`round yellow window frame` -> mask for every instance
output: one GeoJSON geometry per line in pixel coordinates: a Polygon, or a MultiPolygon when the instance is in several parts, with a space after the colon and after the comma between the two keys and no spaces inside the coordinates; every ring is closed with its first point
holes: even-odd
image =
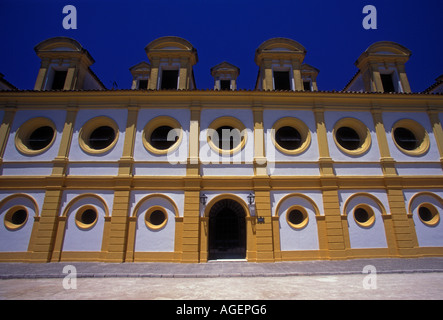
{"type": "Polygon", "coordinates": [[[433,204],[429,203],[421,203],[417,210],[417,214],[421,222],[426,225],[431,227],[435,226],[439,223],[440,219],[440,215],[437,209],[433,204]],[[429,210],[432,215],[432,217],[430,220],[426,221],[422,219],[419,213],[419,211],[421,207],[423,207],[429,210]]]}
{"type": "Polygon", "coordinates": [[[149,229],[154,230],[159,230],[165,227],[168,221],[168,215],[166,211],[163,207],[159,206],[152,206],[146,211],[144,219],[146,225],[149,229]],[[152,213],[156,211],[161,211],[164,215],[165,219],[164,220],[161,224],[157,225],[153,224],[150,222],[152,213]]]}
{"type": "Polygon", "coordinates": [[[405,154],[412,156],[418,156],[423,154],[427,152],[429,148],[430,144],[430,140],[427,132],[422,125],[415,121],[410,119],[401,119],[394,124],[391,131],[391,135],[395,145],[399,150],[405,154]],[[412,150],[407,150],[401,147],[397,142],[395,138],[394,131],[401,127],[411,131],[420,143],[416,149],[412,150]]]}
{"type": "Polygon", "coordinates": [[[109,117],[103,116],[99,116],[89,120],[84,124],[80,130],[79,135],[79,145],[82,150],[89,154],[95,155],[105,153],[112,149],[116,144],[118,140],[119,136],[119,130],[117,125],[115,121],[109,117]],[[110,127],[114,130],[115,136],[113,141],[106,147],[102,149],[94,149],[89,146],[89,139],[94,130],[102,126],[106,126],[110,127]]]}
{"type": "Polygon", "coordinates": [[[306,227],[309,221],[309,216],[305,208],[299,205],[294,205],[292,206],[286,210],[286,220],[289,226],[294,229],[302,229],[306,227]],[[293,210],[296,210],[302,213],[303,219],[301,223],[297,224],[292,223],[289,216],[290,214],[293,210]]]}
{"type": "Polygon", "coordinates": [[[368,151],[370,147],[372,142],[369,128],[361,121],[357,119],[353,118],[342,118],[335,123],[332,134],[335,143],[338,148],[343,152],[350,155],[357,156],[361,155],[368,151]],[[337,132],[341,127],[348,127],[354,130],[358,134],[360,141],[360,146],[354,150],[350,150],[343,147],[338,141],[336,136],[337,132]]]}
{"type": "Polygon", "coordinates": [[[75,222],[78,227],[83,230],[87,230],[93,228],[97,222],[98,220],[98,212],[96,208],[94,206],[90,205],[85,205],[83,206],[77,210],[75,217],[75,222]],[[92,210],[95,212],[96,216],[95,220],[92,223],[88,224],[84,223],[81,218],[82,214],[88,210],[92,210]]]}
{"type": "Polygon", "coordinates": [[[369,228],[373,226],[375,222],[375,214],[373,210],[369,205],[365,204],[360,204],[356,206],[353,211],[353,217],[356,224],[364,228],[369,228]],[[356,217],[356,212],[358,209],[362,209],[366,211],[368,215],[368,217],[367,221],[363,222],[358,221],[356,217]]]}
{"type": "Polygon", "coordinates": [[[238,119],[233,117],[228,116],[224,116],[214,120],[209,126],[207,134],[207,141],[210,147],[215,151],[222,155],[232,155],[237,153],[243,149],[247,141],[247,137],[248,137],[246,128],[242,122],[238,119]],[[240,131],[241,139],[240,143],[232,149],[227,150],[221,149],[212,141],[212,135],[216,132],[218,128],[222,127],[225,126],[229,126],[240,131]]]}
{"type": "Polygon", "coordinates": [[[296,118],[290,117],[285,117],[287,118],[282,118],[276,121],[273,126],[271,132],[271,139],[276,148],[281,152],[291,155],[296,155],[302,153],[310,146],[311,140],[311,136],[310,131],[306,124],[300,120],[296,118]],[[292,150],[286,149],[277,143],[275,135],[277,131],[281,128],[286,126],[291,127],[297,130],[301,137],[302,142],[299,148],[292,150]]]}
{"type": "Polygon", "coordinates": [[[15,137],[15,146],[22,154],[35,156],[42,153],[49,149],[53,144],[56,138],[57,132],[56,128],[54,124],[50,119],[43,117],[38,117],[29,120],[22,124],[17,131],[15,137]],[[29,149],[25,142],[27,141],[33,132],[39,128],[43,127],[47,126],[52,128],[54,133],[51,142],[45,147],[39,150],[35,150],[29,149]]]}
{"type": "Polygon", "coordinates": [[[27,223],[29,216],[29,215],[28,211],[26,207],[20,205],[16,205],[16,206],[11,207],[6,213],[4,217],[4,224],[5,226],[8,230],[13,231],[17,230],[21,228],[27,223]],[[26,218],[23,222],[19,224],[15,224],[12,222],[14,213],[15,213],[20,210],[24,210],[26,213],[26,218]]]}
{"type": "Polygon", "coordinates": [[[182,142],[183,135],[183,131],[182,127],[179,122],[175,119],[171,117],[167,116],[159,116],[149,121],[144,128],[142,136],[143,146],[150,152],[157,155],[164,155],[175,151],[182,142]],[[177,141],[173,144],[167,149],[158,149],[151,145],[150,140],[151,134],[152,136],[153,131],[162,126],[168,126],[172,128],[176,133],[178,137],[177,141]]]}

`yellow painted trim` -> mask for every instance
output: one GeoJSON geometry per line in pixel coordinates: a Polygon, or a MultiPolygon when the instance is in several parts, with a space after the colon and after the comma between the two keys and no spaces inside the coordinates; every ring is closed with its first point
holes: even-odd
{"type": "Polygon", "coordinates": [[[356,156],[364,154],[368,150],[371,145],[371,135],[369,129],[364,123],[359,120],[355,118],[342,118],[336,122],[332,131],[333,140],[338,148],[344,153],[356,156]],[[358,148],[354,150],[349,150],[342,146],[338,141],[336,136],[337,132],[341,127],[348,127],[354,130],[359,136],[360,140],[360,144],[358,148]]]}
{"type": "Polygon", "coordinates": [[[423,196],[429,196],[435,199],[443,206],[443,199],[436,194],[429,191],[423,191],[425,192],[420,192],[411,197],[408,204],[408,213],[411,214],[412,214],[412,205],[416,198],[423,196]]]}
{"type": "Polygon", "coordinates": [[[224,116],[216,119],[210,124],[207,130],[207,141],[209,145],[213,150],[222,155],[232,155],[237,153],[244,148],[248,137],[247,133],[246,128],[242,122],[238,119],[233,117],[228,116],[224,116]],[[230,126],[239,131],[241,138],[241,142],[236,146],[232,149],[228,150],[224,150],[215,145],[212,139],[213,134],[217,132],[215,131],[222,126],[230,126]]]}
{"type": "Polygon", "coordinates": [[[55,125],[51,119],[43,117],[36,117],[38,118],[33,118],[27,121],[20,126],[16,133],[15,138],[15,145],[18,151],[23,154],[33,156],[40,154],[48,150],[53,144],[56,138],[57,130],[55,125]],[[34,131],[43,126],[50,126],[53,130],[53,136],[51,141],[48,145],[41,149],[35,150],[29,149],[25,142],[34,131]]]}
{"type": "Polygon", "coordinates": [[[71,200],[64,210],[61,216],[62,217],[67,217],[67,213],[70,211],[72,206],[78,201],[85,198],[89,198],[90,197],[100,201],[103,206],[105,213],[105,217],[108,217],[109,215],[109,210],[107,205],[104,199],[101,197],[95,194],[91,193],[87,193],[77,196],[71,200]]]}
{"type": "Polygon", "coordinates": [[[33,205],[33,208],[35,213],[34,217],[39,217],[39,210],[38,205],[35,199],[32,197],[26,194],[22,193],[18,193],[18,194],[9,195],[2,200],[0,202],[0,209],[8,202],[13,199],[22,197],[27,199],[31,201],[33,205]]]}
{"type": "Polygon", "coordinates": [[[291,155],[295,155],[303,153],[310,145],[311,141],[311,137],[310,130],[304,122],[299,119],[292,117],[285,117],[281,118],[274,123],[271,130],[271,139],[274,145],[277,149],[283,153],[291,155]],[[295,129],[300,133],[302,142],[300,147],[294,150],[286,149],[278,144],[275,139],[275,135],[277,131],[281,128],[287,126],[291,127],[295,129]]]}
{"type": "Polygon", "coordinates": [[[274,214],[274,216],[279,216],[278,214],[281,206],[287,199],[295,197],[298,197],[308,201],[312,206],[314,208],[315,214],[316,216],[320,216],[320,211],[318,207],[314,201],[309,197],[303,194],[299,193],[292,193],[285,196],[281,199],[280,200],[277,205],[274,214]]]}
{"type": "Polygon", "coordinates": [[[139,200],[134,208],[132,214],[129,216],[133,217],[137,217],[139,214],[139,210],[142,205],[147,201],[152,198],[156,198],[157,197],[165,199],[173,205],[174,211],[175,216],[178,217],[179,213],[178,208],[173,199],[166,195],[158,193],[154,193],[146,196],[139,200]]]}
{"type": "Polygon", "coordinates": [[[212,206],[221,200],[228,199],[235,201],[241,205],[245,211],[246,216],[244,217],[251,217],[250,213],[248,205],[247,205],[243,199],[238,196],[234,194],[226,193],[215,196],[213,199],[212,199],[206,204],[204,213],[204,217],[209,217],[210,209],[211,211],[212,206]]]}
{"type": "Polygon", "coordinates": [[[369,205],[365,204],[358,204],[356,207],[355,205],[352,215],[356,224],[364,228],[369,228],[373,226],[376,220],[375,215],[373,210],[369,205]],[[360,208],[366,211],[368,215],[368,220],[364,222],[362,222],[358,221],[355,215],[356,214],[356,210],[360,209],[360,208]]]}
{"type": "Polygon", "coordinates": [[[91,205],[85,205],[80,208],[77,211],[75,215],[75,222],[77,226],[78,227],[83,230],[88,230],[94,227],[98,220],[98,214],[96,209],[95,206],[91,205]],[[95,212],[96,216],[94,221],[90,224],[86,224],[81,221],[81,215],[87,210],[92,210],[95,212]]]}
{"type": "Polygon", "coordinates": [[[366,192],[359,192],[350,196],[345,202],[343,208],[343,215],[346,215],[346,213],[348,210],[349,203],[355,198],[358,197],[365,197],[369,198],[375,202],[377,204],[382,215],[384,215],[388,214],[384,206],[380,200],[378,198],[371,194],[366,192]]]}
{"type": "Polygon", "coordinates": [[[20,229],[27,223],[29,216],[28,210],[27,210],[25,206],[21,205],[15,205],[8,210],[4,216],[4,224],[7,229],[11,231],[15,231],[20,229]],[[19,210],[24,210],[26,213],[26,219],[22,223],[18,225],[13,223],[12,220],[13,214],[19,210]]]}
{"type": "Polygon", "coordinates": [[[410,156],[418,156],[423,154],[427,152],[430,146],[430,142],[428,134],[424,127],[417,122],[413,120],[409,119],[401,119],[394,124],[391,130],[392,139],[397,148],[402,152],[410,156]],[[416,149],[412,150],[407,150],[402,148],[397,142],[394,136],[394,132],[398,127],[402,127],[411,131],[420,143],[420,144],[416,149]]]}
{"type": "Polygon", "coordinates": [[[286,220],[289,226],[294,229],[302,229],[306,227],[309,222],[309,216],[306,210],[303,206],[298,205],[294,205],[292,206],[286,210],[286,215],[285,213],[286,220]],[[302,213],[303,217],[303,221],[301,223],[297,224],[292,223],[289,218],[289,214],[294,210],[296,210],[302,213]]]}
{"type": "Polygon", "coordinates": [[[169,116],[159,116],[149,121],[144,128],[142,138],[144,147],[150,152],[157,155],[162,155],[170,153],[175,151],[182,142],[183,134],[183,130],[181,125],[179,121],[169,116]],[[160,126],[167,126],[172,127],[175,133],[178,137],[178,139],[170,148],[162,150],[163,149],[158,149],[151,145],[151,143],[149,142],[152,132],[160,126]]]}
{"type": "Polygon", "coordinates": [[[417,215],[422,223],[428,226],[435,226],[439,223],[440,219],[440,215],[437,209],[433,204],[429,203],[422,203],[418,208],[419,211],[421,207],[423,207],[427,209],[431,212],[432,216],[432,219],[428,221],[423,220],[418,211],[417,215]]]}
{"type": "Polygon", "coordinates": [[[89,120],[84,124],[80,130],[79,135],[79,145],[82,150],[89,154],[95,155],[104,153],[110,150],[114,147],[118,140],[119,136],[119,128],[114,120],[106,116],[99,116],[89,120]],[[97,150],[90,147],[88,141],[93,131],[102,126],[108,126],[112,128],[115,133],[115,137],[112,143],[106,147],[102,149],[97,150]]]}
{"type": "Polygon", "coordinates": [[[160,206],[156,205],[151,207],[146,211],[144,221],[145,221],[145,225],[149,228],[148,229],[156,231],[161,229],[165,227],[168,221],[168,215],[164,208],[160,206]],[[154,211],[161,211],[164,215],[165,218],[163,222],[159,225],[155,225],[150,222],[150,220],[151,216],[154,211]]]}

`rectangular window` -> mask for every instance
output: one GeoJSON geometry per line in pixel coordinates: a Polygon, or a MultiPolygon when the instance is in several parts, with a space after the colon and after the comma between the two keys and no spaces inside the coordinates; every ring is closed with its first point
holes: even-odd
{"type": "Polygon", "coordinates": [[[229,80],[220,80],[220,89],[223,90],[229,90],[231,89],[230,85],[231,87],[231,81],[229,80]]]}
{"type": "Polygon", "coordinates": [[[309,81],[305,81],[303,82],[304,90],[307,91],[311,91],[311,82],[309,81]]]}
{"type": "Polygon", "coordinates": [[[177,89],[178,81],[178,70],[164,70],[162,71],[161,88],[159,89],[177,89]]]}
{"type": "Polygon", "coordinates": [[[277,90],[291,90],[290,80],[289,71],[274,71],[274,89],[277,90]]]}
{"type": "Polygon", "coordinates": [[[392,74],[380,74],[384,91],[385,92],[396,92],[393,81],[392,76],[392,74]]]}
{"type": "Polygon", "coordinates": [[[139,84],[138,89],[147,89],[148,85],[148,80],[139,80],[139,84]]]}
{"type": "Polygon", "coordinates": [[[57,71],[55,70],[51,89],[54,90],[63,90],[67,74],[67,71],[57,71]]]}

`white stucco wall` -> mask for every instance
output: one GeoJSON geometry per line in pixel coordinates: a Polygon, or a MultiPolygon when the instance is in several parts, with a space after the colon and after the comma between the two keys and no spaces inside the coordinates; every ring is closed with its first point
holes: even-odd
{"type": "Polygon", "coordinates": [[[184,196],[184,192],[161,192],[149,193],[136,191],[131,194],[131,202],[132,204],[130,210],[131,215],[137,214],[137,218],[135,236],[135,243],[134,252],[174,252],[175,234],[175,220],[176,216],[183,216],[184,196]],[[147,210],[153,206],[159,206],[163,207],[168,215],[166,225],[162,228],[157,230],[153,230],[147,227],[145,223],[145,215],[147,210]],[[137,212],[133,211],[138,208],[137,212]]]}
{"type": "Polygon", "coordinates": [[[108,209],[110,216],[112,212],[113,191],[93,190],[86,191],[65,191],[63,195],[61,206],[60,214],[61,216],[70,203],[72,205],[66,213],[67,218],[66,223],[65,232],[62,250],[65,251],[101,251],[105,219],[105,205],[108,209]],[[97,221],[92,228],[84,230],[78,227],[75,222],[75,216],[78,209],[85,205],[91,205],[96,209],[98,216],[97,221]],[[88,196],[78,199],[77,197],[86,193],[98,195],[104,202],[104,204],[96,198],[88,196]]]}
{"type": "Polygon", "coordinates": [[[443,190],[439,189],[435,190],[406,190],[403,192],[405,197],[408,213],[412,213],[416,233],[419,246],[422,247],[428,247],[443,246],[443,222],[441,221],[443,213],[443,206],[442,202],[438,200],[438,197],[443,200],[443,190]],[[440,216],[440,222],[434,226],[428,226],[421,221],[418,215],[418,207],[424,203],[430,203],[436,208],[440,216]]]}
{"type": "Polygon", "coordinates": [[[356,190],[354,191],[339,191],[340,204],[342,213],[347,215],[347,218],[350,241],[351,248],[386,248],[387,246],[386,236],[382,214],[383,211],[379,204],[372,198],[361,193],[368,193],[378,199],[388,214],[388,202],[386,192],[382,190],[374,190],[366,191],[356,190]],[[373,210],[375,217],[374,223],[369,227],[363,227],[357,224],[354,218],[353,213],[354,209],[361,204],[366,204],[373,210]]]}
{"type": "Polygon", "coordinates": [[[4,191],[0,192],[0,202],[6,198],[13,195],[25,194],[33,199],[37,205],[36,209],[33,201],[25,197],[19,196],[6,201],[0,209],[0,252],[22,252],[27,251],[34,222],[34,216],[39,215],[43,204],[45,192],[43,191],[12,190],[10,191],[4,191]],[[4,222],[4,217],[8,210],[17,205],[24,206],[29,214],[25,223],[21,228],[14,230],[7,229],[4,222]]]}
{"type": "Polygon", "coordinates": [[[321,192],[311,191],[297,191],[296,193],[286,192],[272,192],[271,197],[272,211],[274,216],[279,216],[280,243],[282,251],[309,250],[319,250],[318,229],[316,217],[316,211],[313,203],[317,204],[316,205],[321,216],[323,212],[322,199],[321,192]],[[295,204],[303,207],[308,213],[308,223],[303,229],[297,229],[293,228],[288,224],[286,216],[288,209],[295,204]],[[305,196],[309,198],[312,201],[306,200],[305,196]],[[299,195],[301,194],[305,197],[299,195]]]}

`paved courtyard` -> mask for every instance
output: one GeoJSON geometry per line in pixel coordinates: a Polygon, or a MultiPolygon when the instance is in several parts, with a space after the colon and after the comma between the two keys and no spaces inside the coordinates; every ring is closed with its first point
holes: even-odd
{"type": "Polygon", "coordinates": [[[333,299],[415,299],[425,300],[443,299],[443,258],[424,258],[420,259],[367,259],[340,261],[310,261],[302,262],[254,263],[226,261],[219,261],[202,264],[135,263],[110,264],[104,263],[60,263],[38,264],[6,263],[0,264],[0,299],[71,299],[94,299],[205,300],[277,300],[308,299],[312,300],[333,299]]]}

